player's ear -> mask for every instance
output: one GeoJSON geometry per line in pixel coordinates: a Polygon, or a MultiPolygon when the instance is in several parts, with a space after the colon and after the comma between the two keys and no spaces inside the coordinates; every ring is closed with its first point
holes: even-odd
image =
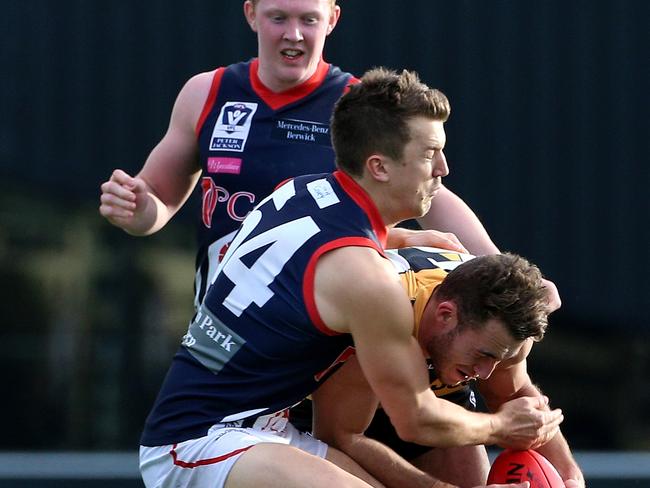
{"type": "Polygon", "coordinates": [[[383,182],[387,182],[390,180],[389,173],[386,162],[386,158],[382,155],[378,154],[371,154],[366,160],[365,166],[367,171],[371,178],[377,181],[383,182]]]}
{"type": "Polygon", "coordinates": [[[452,300],[446,300],[438,303],[436,310],[436,321],[440,332],[448,332],[454,329],[458,324],[458,311],[456,303],[452,300]]]}
{"type": "Polygon", "coordinates": [[[340,6],[336,5],[335,4],[331,10],[329,21],[328,23],[327,34],[328,35],[332,32],[337,24],[340,17],[341,11],[341,10],[340,6]]]}
{"type": "Polygon", "coordinates": [[[256,19],[256,14],[255,7],[251,0],[246,0],[243,5],[244,14],[249,25],[251,29],[255,32],[257,32],[256,19]]]}

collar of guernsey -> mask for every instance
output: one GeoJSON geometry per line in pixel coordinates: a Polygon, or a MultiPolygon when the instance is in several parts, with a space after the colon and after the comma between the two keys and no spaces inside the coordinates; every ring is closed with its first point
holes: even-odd
{"type": "Polygon", "coordinates": [[[443,280],[448,273],[441,269],[427,269],[416,272],[409,270],[401,274],[402,283],[413,305],[415,324],[414,335],[417,339],[421,320],[426,305],[434,290],[443,280]]]}
{"type": "MultiPolygon", "coordinates": [[[[404,287],[413,305],[415,323],[414,330],[414,337],[417,339],[422,316],[425,308],[436,287],[442,282],[448,273],[440,268],[436,269],[423,269],[416,273],[412,270],[408,270],[400,275],[404,287]]],[[[461,384],[454,386],[449,386],[443,385],[439,379],[435,378],[431,384],[435,389],[436,396],[441,397],[465,388],[465,384],[461,384]]]]}

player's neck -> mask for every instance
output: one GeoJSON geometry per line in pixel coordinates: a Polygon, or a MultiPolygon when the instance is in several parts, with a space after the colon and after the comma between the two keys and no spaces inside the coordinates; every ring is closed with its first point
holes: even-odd
{"type": "Polygon", "coordinates": [[[306,71],[302,73],[300,77],[295,78],[288,76],[285,78],[279,76],[278,72],[275,72],[272,66],[267,65],[261,61],[258,61],[257,66],[257,78],[262,85],[271,92],[278,94],[292,90],[310,81],[316,74],[320,65],[318,63],[311,67],[306,71]]]}

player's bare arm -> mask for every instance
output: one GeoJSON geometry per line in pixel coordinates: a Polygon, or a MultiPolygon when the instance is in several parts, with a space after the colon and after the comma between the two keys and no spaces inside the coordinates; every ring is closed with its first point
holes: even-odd
{"type": "Polygon", "coordinates": [[[208,95],[213,73],[202,73],[191,78],[180,91],[174,106],[167,132],[148,157],[141,171],[134,178],[120,169],[114,171],[109,180],[102,185],[100,213],[113,224],[134,235],[146,235],[156,232],[168,222],[188,198],[197,181],[200,174],[198,163],[198,150],[195,128],[208,95]]]}
{"type": "MultiPolygon", "coordinates": [[[[435,198],[428,213],[417,220],[424,229],[436,229],[442,233],[451,233],[470,253],[475,255],[496,254],[500,252],[498,248],[490,237],[487,231],[473,210],[458,196],[446,187],[442,185],[435,198]]],[[[543,279],[547,289],[549,308],[549,313],[559,309],[561,305],[561,299],[556,285],[549,280],[543,279]]],[[[453,247],[439,245],[443,247],[453,249],[453,247]]],[[[418,243],[410,245],[424,245],[418,243]]]]}
{"type": "MultiPolygon", "coordinates": [[[[530,338],[520,349],[516,356],[500,364],[489,379],[479,381],[479,389],[487,405],[491,410],[495,411],[514,399],[522,397],[538,397],[542,395],[540,391],[533,383],[527,371],[526,360],[534,343],[530,338]]],[[[577,488],[584,488],[585,484],[584,477],[573,456],[566,440],[558,426],[557,431],[553,434],[549,433],[548,439],[541,439],[535,444],[529,447],[537,450],[555,466],[567,485],[577,488]]]]}
{"type": "Polygon", "coordinates": [[[417,220],[424,229],[436,229],[441,231],[454,233],[458,238],[472,254],[478,255],[499,253],[499,249],[492,241],[487,231],[471,208],[459,197],[445,186],[443,185],[438,192],[428,213],[417,220]]]}
{"type": "Polygon", "coordinates": [[[387,248],[392,249],[417,246],[422,246],[437,247],[451,250],[467,254],[467,250],[453,233],[442,232],[431,229],[425,230],[415,230],[397,227],[389,229],[388,233],[387,248]]]}
{"type": "MultiPolygon", "coordinates": [[[[457,488],[456,486],[439,480],[420,470],[383,444],[373,439],[367,438],[363,433],[367,427],[377,406],[377,399],[364,377],[356,357],[352,357],[312,395],[314,412],[314,436],[342,450],[374,476],[388,488],[397,488],[405,486],[416,488],[457,488]]],[[[489,488],[524,488],[525,484],[510,484],[508,485],[489,485],[489,488]]]]}
{"type": "MultiPolygon", "coordinates": [[[[502,413],[494,415],[470,412],[455,404],[436,398],[430,388],[423,354],[413,335],[413,315],[411,306],[392,268],[374,251],[364,248],[344,248],[326,254],[320,259],[316,272],[316,301],[323,320],[331,328],[340,332],[350,332],[354,338],[358,358],[364,373],[402,439],[426,445],[445,447],[463,445],[496,443],[513,430],[502,413]],[[354,286],[350,288],[350,276],[355,277],[354,286]]],[[[535,429],[525,429],[531,439],[536,439],[548,429],[556,429],[554,423],[560,421],[561,412],[540,412],[534,400],[523,404],[513,429],[518,429],[520,424],[535,425],[535,429]]]]}
{"type": "Polygon", "coordinates": [[[377,398],[365,379],[357,359],[353,356],[312,395],[314,418],[314,436],[342,450],[388,487],[401,486],[431,488],[436,480],[426,473],[416,468],[385,445],[364,435],[364,432],[370,424],[378,404],[377,398]]]}
{"type": "MultiPolygon", "coordinates": [[[[314,411],[314,436],[344,451],[378,479],[388,488],[399,488],[405,486],[416,488],[458,488],[457,486],[436,479],[415,467],[386,446],[377,441],[364,436],[363,432],[369,423],[377,405],[376,397],[365,380],[358,362],[355,356],[348,361],[312,395],[314,411]]],[[[490,485],[486,488],[527,488],[527,483],[502,485],[490,485]]]]}

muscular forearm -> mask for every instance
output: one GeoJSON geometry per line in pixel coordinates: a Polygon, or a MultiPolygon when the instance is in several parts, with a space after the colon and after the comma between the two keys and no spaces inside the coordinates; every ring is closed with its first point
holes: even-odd
{"type": "Polygon", "coordinates": [[[572,455],[569,445],[561,432],[558,432],[550,441],[537,449],[536,450],[550,461],[556,468],[565,481],[571,479],[576,480],[582,486],[584,486],[584,478],[580,469],[572,455]]]}
{"type": "Polygon", "coordinates": [[[497,412],[489,414],[470,412],[456,405],[441,399],[431,403],[432,411],[421,411],[414,416],[396,412],[396,422],[387,410],[401,438],[408,441],[430,446],[447,447],[484,444],[489,445],[494,444],[515,449],[527,449],[544,444],[556,434],[563,419],[560,409],[549,410],[546,397],[538,396],[517,398],[503,405],[497,412]],[[399,419],[407,417],[406,423],[399,419]]]}
{"type": "Polygon", "coordinates": [[[454,234],[441,232],[432,229],[426,230],[414,230],[403,228],[389,228],[386,249],[394,249],[415,246],[426,246],[437,247],[459,252],[467,253],[468,251],[460,242],[454,234]]]}
{"type": "Polygon", "coordinates": [[[347,454],[368,472],[388,488],[401,488],[407,486],[411,488],[455,488],[455,486],[443,482],[418,469],[382,443],[362,435],[349,436],[346,440],[339,440],[336,446],[347,454]]]}
{"type": "MultiPolygon", "coordinates": [[[[525,362],[520,362],[511,367],[495,373],[490,380],[478,384],[483,397],[489,409],[495,411],[508,401],[514,398],[525,396],[538,396],[542,394],[540,390],[532,382],[525,367],[525,362]]],[[[581,472],[571,453],[567,442],[559,429],[557,433],[547,442],[536,449],[543,455],[558,469],[564,480],[573,479],[579,482],[579,486],[584,486],[584,480],[581,472]]],[[[522,354],[526,357],[528,353],[524,350],[522,354]]],[[[529,352],[532,345],[527,346],[529,352]]]]}
{"type": "Polygon", "coordinates": [[[388,411],[399,435],[404,441],[414,442],[422,445],[438,447],[453,447],[460,446],[498,443],[499,435],[503,428],[501,420],[498,415],[472,412],[446,400],[433,398],[433,401],[422,401],[423,409],[418,411],[414,410],[411,415],[397,412],[393,415],[388,411]]]}

